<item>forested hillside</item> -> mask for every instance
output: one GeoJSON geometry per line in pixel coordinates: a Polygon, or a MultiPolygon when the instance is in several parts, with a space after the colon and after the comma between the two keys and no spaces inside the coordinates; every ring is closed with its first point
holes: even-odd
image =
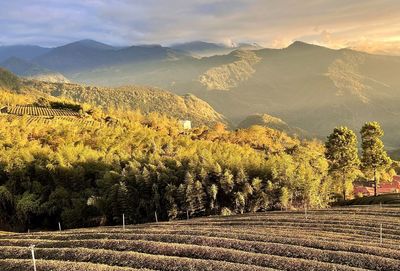
{"type": "Polygon", "coordinates": [[[218,113],[207,103],[193,95],[189,94],[179,96],[170,92],[156,88],[139,86],[130,86],[115,88],[96,87],[73,84],[67,84],[49,83],[37,81],[29,81],[25,83],[25,87],[56,97],[67,98],[80,103],[87,103],[102,107],[104,109],[113,109],[139,110],[144,113],[156,112],[160,113],[183,120],[190,120],[194,126],[198,126],[203,125],[212,126],[219,122],[227,123],[225,117],[218,113]]]}
{"type": "MultiPolygon", "coordinates": [[[[110,109],[105,111],[98,107],[52,96],[45,88],[35,88],[35,82],[28,83],[4,70],[1,77],[0,110],[0,228],[18,230],[56,227],[59,221],[67,228],[120,223],[124,213],[128,223],[153,221],[156,213],[159,220],[164,220],[214,214],[228,214],[303,207],[323,208],[339,197],[351,196],[353,180],[361,175],[355,134],[346,128],[335,129],[325,147],[321,142],[296,140],[283,132],[260,126],[253,126],[235,131],[227,130],[224,124],[218,123],[212,128],[203,126],[185,131],[177,119],[155,112],[147,114],[127,109],[110,109]],[[336,158],[349,151],[348,160],[336,158]],[[346,170],[342,171],[342,162],[346,170]]],[[[365,178],[371,179],[371,172],[378,173],[376,182],[390,175],[391,160],[384,155],[383,146],[379,138],[383,133],[377,123],[367,123],[362,135],[378,136],[363,151],[365,178]],[[367,164],[378,151],[382,161],[377,168],[367,164]]],[[[80,86],[69,85],[81,90],[80,86]]]]}
{"type": "Polygon", "coordinates": [[[32,62],[15,57],[11,57],[6,60],[0,63],[0,67],[6,68],[14,73],[29,79],[36,79],[42,81],[50,82],[69,83],[69,80],[62,75],[61,73],[52,71],[42,67],[32,62]]]}
{"type": "MultiPolygon", "coordinates": [[[[110,102],[147,111],[147,107],[154,107],[149,103],[142,107],[138,105],[137,99],[133,98],[135,106],[125,100],[127,96],[132,97],[131,90],[120,91],[119,87],[123,85],[144,85],[162,88],[181,95],[189,92],[206,102],[235,126],[248,117],[257,114],[268,114],[283,120],[291,127],[297,127],[309,134],[325,138],[334,126],[344,125],[358,131],[366,121],[379,121],[386,132],[384,141],[388,149],[393,150],[400,148],[398,141],[400,128],[398,120],[400,97],[398,90],[400,83],[397,72],[400,68],[400,56],[374,55],[347,49],[336,50],[298,41],[283,49],[263,49],[256,46],[237,45],[236,47],[228,47],[210,43],[199,42],[176,44],[170,48],[156,45],[145,45],[120,48],[90,40],[82,40],[44,51],[38,55],[35,48],[31,48],[30,56],[37,55],[27,60],[21,52],[5,50],[3,56],[16,57],[25,61],[7,61],[4,65],[23,75],[37,69],[61,73],[72,82],[96,86],[115,87],[122,93],[120,97],[114,93],[113,97],[121,98],[122,102],[107,98],[101,93],[102,99],[94,102],[99,105],[110,102]],[[192,55],[210,52],[216,53],[220,49],[227,54],[199,58],[192,55]],[[240,50],[230,51],[234,48],[240,50]]],[[[40,76],[41,80],[66,80],[59,76],[40,76]]],[[[202,112],[208,111],[206,119],[215,114],[200,104],[203,111],[198,108],[193,111],[202,112]]],[[[97,100],[86,95],[80,95],[81,101],[97,100]]],[[[185,102],[180,99],[176,103],[182,108],[185,102]]],[[[173,117],[180,117],[182,109],[177,109],[179,113],[173,117]]],[[[171,108],[156,106],[171,112],[171,108]]],[[[66,91],[66,96],[77,96],[66,91]]]]}
{"type": "Polygon", "coordinates": [[[296,127],[292,127],[289,125],[284,121],[276,117],[266,114],[254,114],[256,115],[251,115],[244,119],[243,121],[239,123],[238,128],[248,128],[252,126],[257,125],[266,127],[280,131],[282,131],[290,135],[305,138],[303,137],[311,138],[312,136],[308,133],[305,131],[301,129],[296,127]]]}
{"type": "Polygon", "coordinates": [[[99,66],[90,70],[69,71],[66,76],[76,82],[98,85],[117,86],[124,84],[144,84],[168,89],[179,94],[189,91],[209,104],[233,123],[238,124],[251,114],[267,114],[275,116],[285,121],[291,126],[298,127],[312,134],[326,137],[334,126],[345,125],[358,130],[365,121],[379,121],[386,130],[385,143],[390,148],[399,148],[398,138],[400,129],[398,120],[400,96],[398,90],[400,83],[397,72],[400,68],[400,58],[395,56],[372,55],[347,49],[335,50],[301,42],[296,42],[284,49],[263,49],[247,51],[239,50],[227,54],[201,58],[180,57],[158,61],[128,62],[122,64],[99,66]]]}
{"type": "MultiPolygon", "coordinates": [[[[144,115],[137,111],[114,111],[112,116],[97,109],[83,106],[81,110],[82,118],[92,118],[93,125],[82,124],[78,115],[75,120],[28,121],[29,115],[13,115],[9,112],[1,111],[0,124],[0,225],[2,229],[54,228],[60,220],[66,228],[72,227],[119,223],[123,212],[129,222],[153,221],[155,211],[162,220],[207,214],[223,214],[249,212],[307,204],[316,207],[326,206],[334,189],[327,170],[328,165],[323,153],[323,146],[316,142],[299,142],[280,132],[261,127],[233,132],[227,131],[221,123],[213,129],[201,128],[184,133],[177,121],[155,113],[144,115]],[[290,197],[290,202],[284,197],[290,197]]],[[[0,96],[0,105],[13,103],[42,107],[47,105],[33,93],[20,95],[3,90],[0,96]]]]}
{"type": "Polygon", "coordinates": [[[180,96],[164,90],[156,88],[141,86],[130,86],[114,88],[97,87],[66,83],[55,83],[32,80],[21,79],[5,69],[0,69],[0,85],[15,92],[22,93],[29,95],[34,94],[39,97],[48,95],[62,99],[68,99],[78,103],[84,103],[94,105],[101,108],[106,111],[117,109],[122,110],[139,110],[145,114],[153,112],[159,113],[182,120],[187,120],[191,121],[193,126],[198,126],[205,125],[211,127],[217,123],[229,124],[225,117],[217,112],[207,103],[193,95],[189,94],[180,96]]]}

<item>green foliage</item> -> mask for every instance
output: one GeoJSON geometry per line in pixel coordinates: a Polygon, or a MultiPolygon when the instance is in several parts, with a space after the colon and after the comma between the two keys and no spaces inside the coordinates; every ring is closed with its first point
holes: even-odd
{"type": "MultiPolygon", "coordinates": [[[[331,201],[331,194],[335,191],[334,178],[324,154],[325,148],[317,141],[301,142],[268,128],[256,127],[230,132],[219,124],[213,129],[196,129],[188,133],[182,134],[177,120],[156,114],[143,115],[139,112],[115,111],[109,116],[117,121],[111,125],[90,126],[66,121],[50,121],[46,123],[28,123],[26,117],[0,118],[0,196],[2,200],[0,207],[1,228],[23,230],[37,228],[56,228],[59,220],[65,228],[88,226],[120,224],[124,213],[128,223],[154,221],[156,212],[159,220],[185,218],[187,211],[191,217],[203,215],[254,212],[281,208],[299,208],[306,204],[312,208],[326,207],[331,201]]],[[[99,108],[99,114],[104,114],[99,108]]],[[[10,94],[12,99],[18,100],[10,94]]]]}
{"type": "Polygon", "coordinates": [[[376,195],[376,187],[380,180],[380,176],[387,172],[392,163],[390,158],[384,149],[383,141],[380,139],[384,134],[378,122],[367,122],[362,128],[360,132],[362,140],[362,156],[361,160],[362,164],[362,169],[366,177],[373,180],[375,188],[375,197],[376,195]]]}
{"type": "Polygon", "coordinates": [[[50,107],[56,109],[68,109],[73,111],[78,112],[83,109],[81,105],[79,104],[69,102],[65,101],[51,101],[50,103],[50,107]]]}
{"type": "Polygon", "coordinates": [[[38,200],[36,195],[25,192],[22,196],[17,202],[16,207],[16,214],[19,220],[23,223],[27,223],[28,227],[30,224],[31,218],[34,216],[39,214],[39,210],[40,205],[39,200],[38,200]]]}
{"type": "Polygon", "coordinates": [[[288,189],[289,188],[283,187],[281,189],[281,194],[279,199],[280,201],[281,207],[287,209],[289,206],[290,197],[290,193],[288,189]]]}
{"type": "Polygon", "coordinates": [[[329,170],[332,176],[339,180],[338,185],[337,183],[338,190],[342,191],[343,198],[345,199],[350,189],[351,192],[353,182],[359,174],[359,169],[360,161],[358,156],[357,139],[353,131],[345,127],[337,127],[328,137],[328,139],[325,145],[326,149],[325,154],[329,162],[329,170]]]}
{"type": "Polygon", "coordinates": [[[33,80],[21,82],[21,88],[37,93],[49,95],[68,100],[74,102],[56,101],[51,103],[52,108],[65,109],[70,109],[78,112],[81,108],[81,104],[89,104],[93,106],[101,107],[104,111],[112,112],[116,109],[126,112],[128,110],[139,110],[145,114],[155,112],[167,115],[182,120],[190,120],[194,126],[199,126],[204,125],[211,126],[218,122],[226,122],[225,118],[217,112],[207,103],[193,95],[189,95],[180,96],[157,88],[134,86],[130,86],[115,88],[97,87],[76,85],[78,84],[42,82],[33,80]]]}

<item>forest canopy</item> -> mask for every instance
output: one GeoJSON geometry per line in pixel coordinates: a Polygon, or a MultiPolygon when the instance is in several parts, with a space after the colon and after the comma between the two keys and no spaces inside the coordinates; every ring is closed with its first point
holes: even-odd
{"type": "MultiPolygon", "coordinates": [[[[16,116],[0,114],[0,229],[21,231],[38,228],[54,229],[60,221],[64,228],[119,224],[124,213],[128,224],[155,220],[155,214],[161,220],[176,219],[203,215],[228,214],[303,207],[326,208],[343,190],[340,183],[331,174],[329,157],[323,143],[318,141],[303,141],[290,137],[282,132],[259,126],[233,131],[226,130],[222,123],[210,128],[203,126],[188,131],[181,127],[178,120],[155,113],[145,115],[137,111],[100,110],[94,106],[82,105],[80,109],[84,111],[80,117],[62,117],[43,120],[26,115],[16,116]]],[[[41,97],[17,94],[1,90],[0,105],[15,104],[36,105],[45,103],[41,97]]],[[[68,109],[78,108],[76,104],[52,99],[52,103],[68,109]]]]}

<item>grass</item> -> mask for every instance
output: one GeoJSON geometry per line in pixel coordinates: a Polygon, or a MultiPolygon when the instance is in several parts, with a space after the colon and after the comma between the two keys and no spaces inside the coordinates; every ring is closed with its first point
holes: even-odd
{"type": "Polygon", "coordinates": [[[307,217],[301,212],[273,212],[221,217],[211,217],[188,220],[129,226],[124,230],[120,227],[107,227],[71,230],[60,232],[37,232],[29,234],[9,234],[0,236],[0,270],[24,270],[30,267],[30,252],[27,246],[36,244],[36,256],[41,270],[135,270],[143,268],[147,270],[319,270],[397,270],[400,265],[400,207],[359,206],[357,207],[343,207],[326,210],[313,210],[308,212],[307,217]],[[380,227],[381,223],[383,227],[381,242],[380,227]]]}

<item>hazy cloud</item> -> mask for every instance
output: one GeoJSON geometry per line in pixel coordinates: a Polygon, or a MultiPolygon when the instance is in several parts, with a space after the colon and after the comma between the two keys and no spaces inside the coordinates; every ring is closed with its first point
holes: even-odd
{"type": "Polygon", "coordinates": [[[0,2],[0,44],[31,43],[53,46],[80,39],[89,38],[112,44],[122,45],[144,43],[159,43],[164,44],[192,40],[204,40],[221,42],[242,41],[256,42],[269,47],[285,47],[294,40],[302,40],[332,47],[362,47],[366,49],[378,47],[393,50],[400,47],[400,0],[310,0],[306,1],[290,0],[176,0],[72,0],[68,1],[50,0],[14,0],[0,2]]]}

